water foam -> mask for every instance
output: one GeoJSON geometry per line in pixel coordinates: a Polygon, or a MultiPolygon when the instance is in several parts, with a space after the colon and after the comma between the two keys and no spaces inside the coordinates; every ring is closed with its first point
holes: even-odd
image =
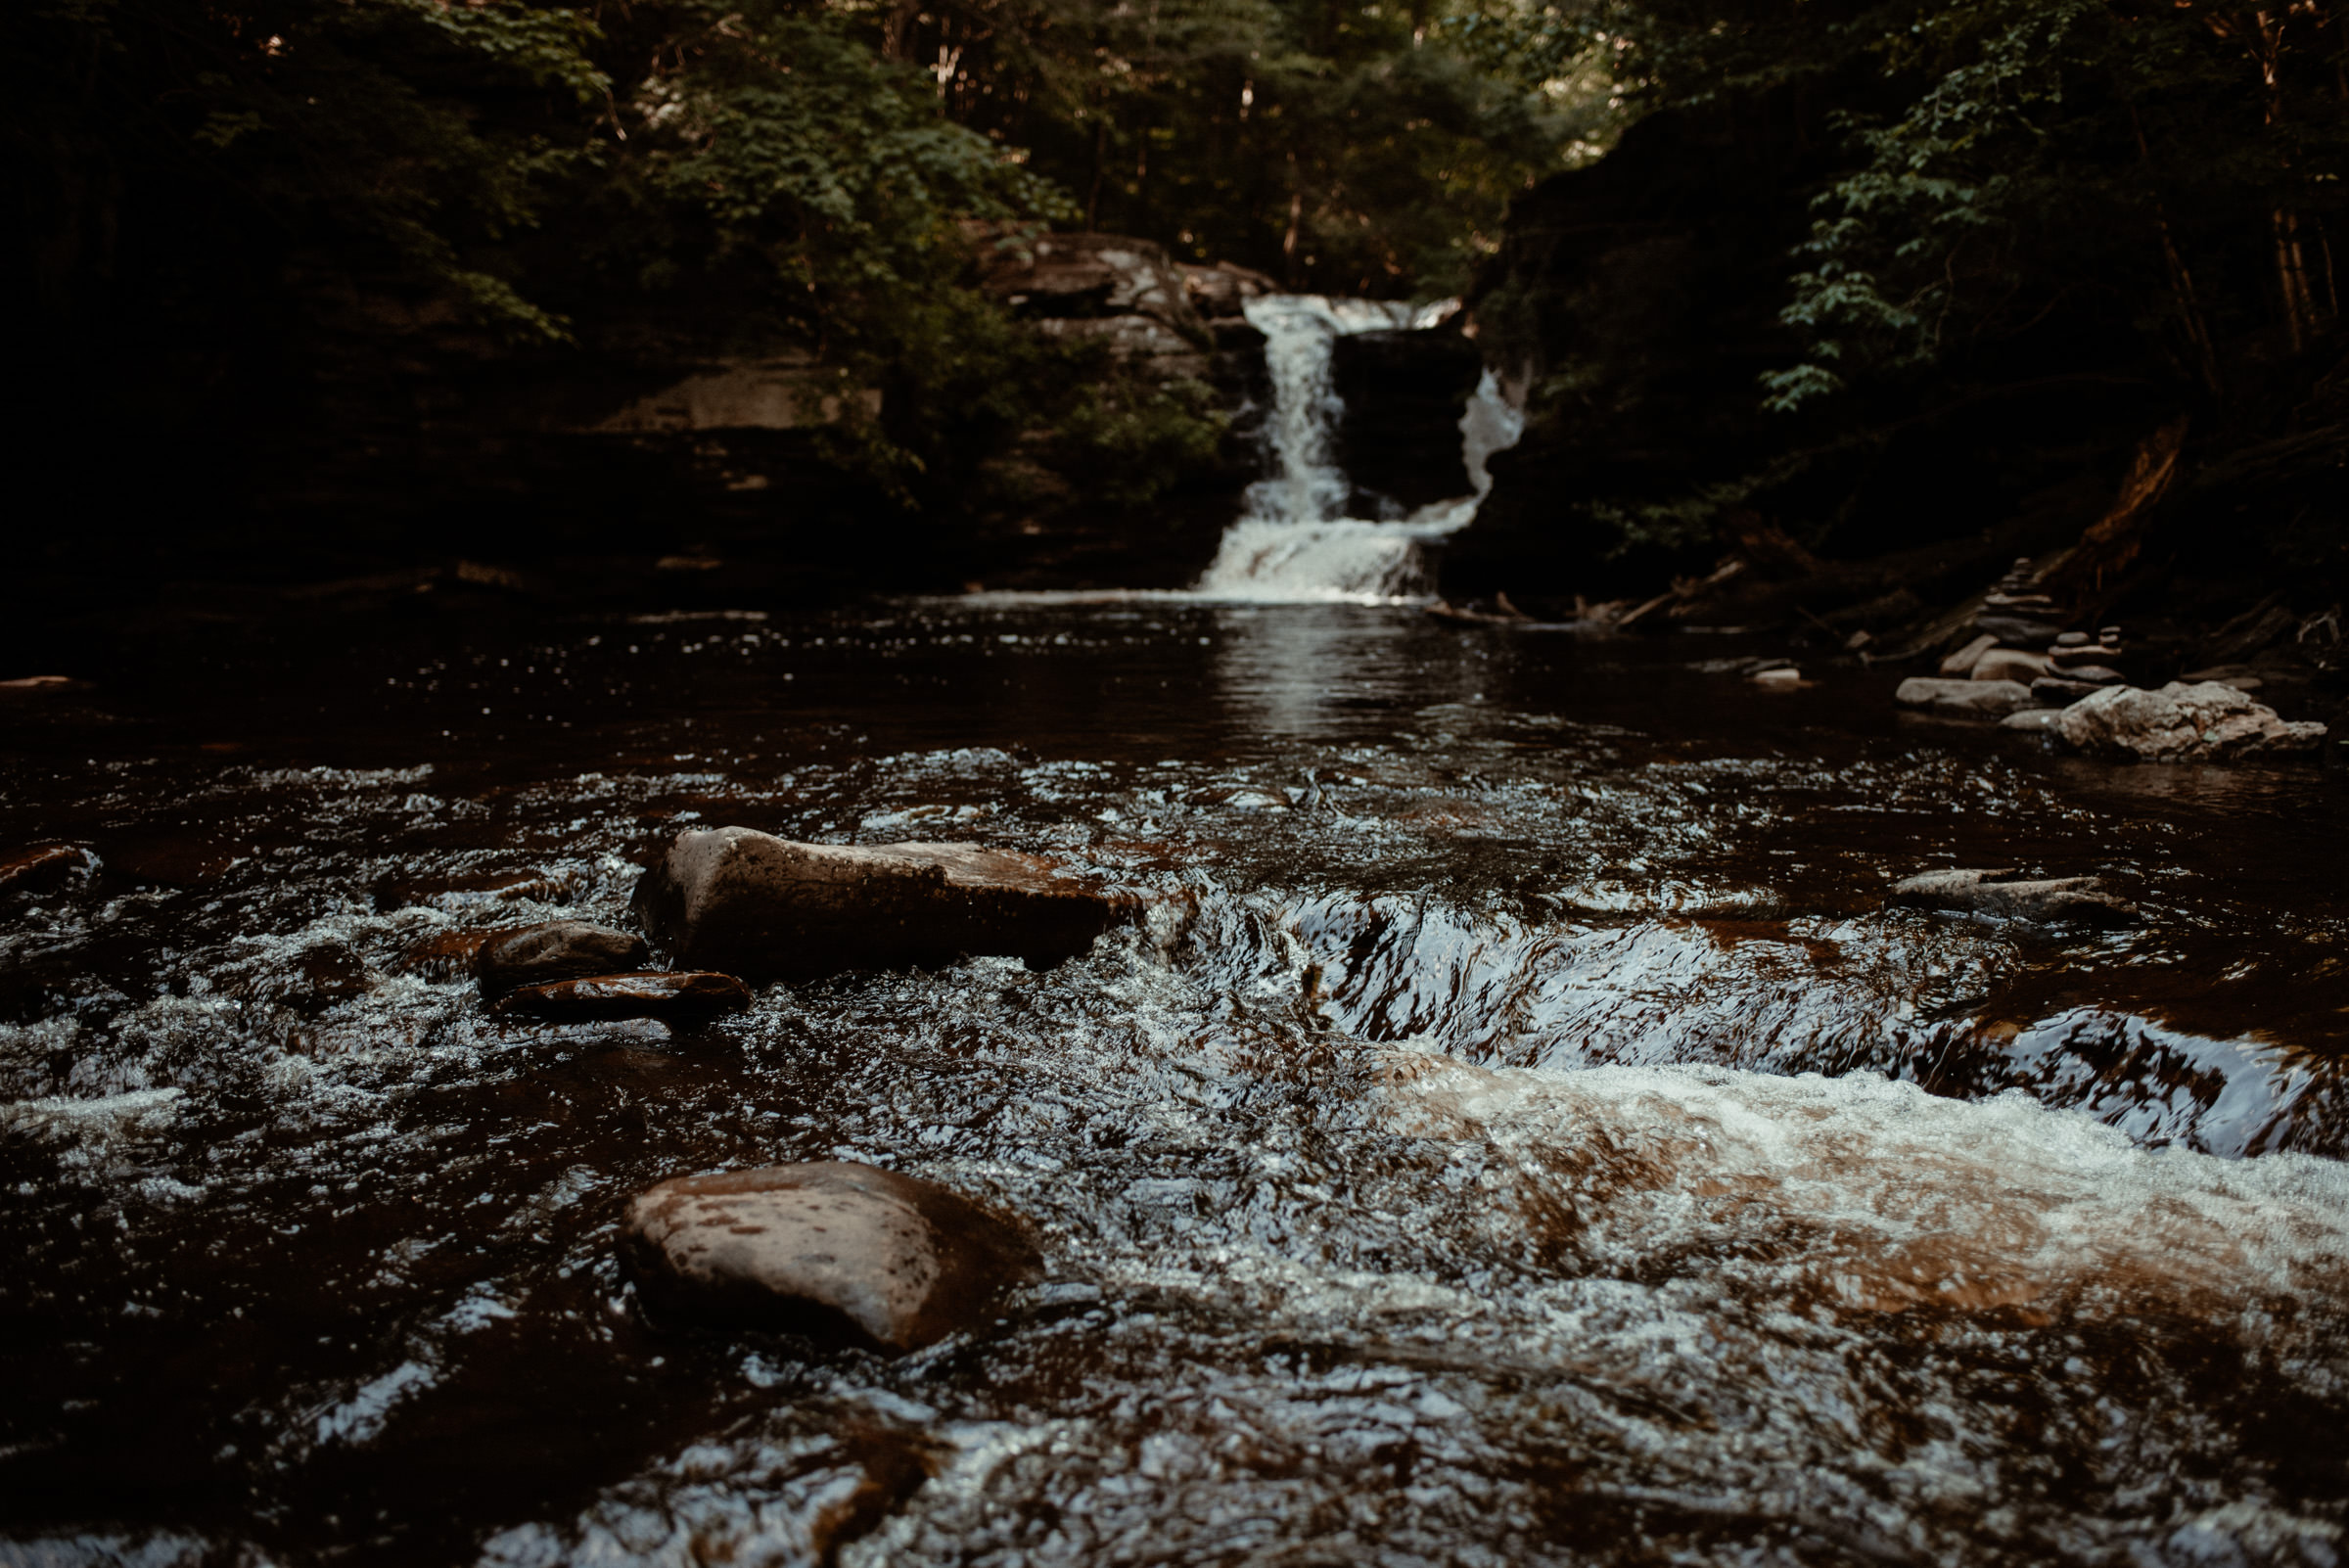
{"type": "Polygon", "coordinates": [[[1193,591],[1199,597],[1263,602],[1393,602],[1424,595],[1430,587],[1422,546],[1467,525],[1492,484],[1486,461],[1517,439],[1523,423],[1492,370],[1485,371],[1459,421],[1463,459],[1474,487],[1470,495],[1430,504],[1401,521],[1381,522],[1347,515],[1353,485],[1336,458],[1336,437],[1345,408],[1330,375],[1335,339],[1359,332],[1430,328],[1448,314],[1453,302],[1415,309],[1405,304],[1285,294],[1248,301],[1248,321],[1264,333],[1274,400],[1267,434],[1275,471],[1248,489],[1243,515],[1228,528],[1217,556],[1193,591]]]}

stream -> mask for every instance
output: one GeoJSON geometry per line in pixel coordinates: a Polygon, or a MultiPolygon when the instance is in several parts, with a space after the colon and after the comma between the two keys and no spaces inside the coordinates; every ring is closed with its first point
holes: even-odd
{"type": "Polygon", "coordinates": [[[2116,766],[1895,714],[1883,672],[1822,669],[1800,690],[1760,691],[1736,671],[1761,639],[1603,637],[1437,623],[1388,578],[1305,592],[911,601],[843,611],[317,623],[121,647],[91,689],[13,700],[0,717],[0,844],[87,847],[62,886],[0,896],[0,1564],[2315,1564],[2349,1552],[2349,792],[2316,766],[2116,766]],[[1052,854],[1146,895],[1152,915],[1046,973],[1002,958],[761,989],[751,1012],[697,1028],[492,1020],[449,954],[459,934],[571,914],[615,923],[654,850],[697,822],[840,844],[966,838],[1052,854]],[[1045,1262],[992,1327],[895,1360],[753,1334],[657,1332],[641,1318],[613,1244],[628,1197],[677,1173],[839,1158],[941,1179],[1031,1221],[1045,1262]],[[1886,907],[1892,880],[1943,865],[2108,874],[2143,918],[2097,932],[1886,907]]]}

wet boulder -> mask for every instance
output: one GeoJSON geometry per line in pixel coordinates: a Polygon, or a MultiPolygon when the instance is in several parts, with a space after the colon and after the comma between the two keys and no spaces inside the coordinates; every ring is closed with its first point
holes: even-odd
{"type": "Polygon", "coordinates": [[[577,920],[562,919],[492,933],[481,942],[473,960],[473,970],[484,999],[494,1000],[520,988],[643,969],[650,947],[640,936],[577,920]]]}
{"type": "Polygon", "coordinates": [[[2103,686],[2063,710],[2051,731],[2067,744],[2085,752],[2150,761],[2220,761],[2254,756],[2313,751],[2322,745],[2327,730],[2323,723],[2285,721],[2274,711],[2232,686],[2210,681],[2193,684],[2172,682],[2154,691],[2129,686],[2103,686]]]}
{"type": "Polygon", "coordinates": [[[1145,239],[1099,233],[1083,232],[1037,235],[1024,242],[991,246],[983,255],[980,288],[1023,317],[1060,320],[1136,315],[1153,318],[1186,338],[1198,335],[1201,329],[1184,276],[1161,246],[1145,239]]]}
{"type": "Polygon", "coordinates": [[[1896,690],[1895,702],[1902,707],[1943,716],[1997,720],[2012,713],[2035,705],[2029,688],[2015,680],[1919,677],[1905,679],[1896,690]]]}
{"type": "Polygon", "coordinates": [[[99,863],[95,853],[79,846],[48,845],[0,854],[0,895],[15,893],[43,893],[56,891],[75,880],[87,880],[99,863]]]}
{"type": "Polygon", "coordinates": [[[1482,353],[1455,321],[1443,327],[1348,333],[1331,342],[1330,383],[1344,409],[1337,430],[1338,463],[1355,486],[1348,516],[1401,516],[1425,506],[1470,494],[1475,486],[1464,465],[1460,423],[1463,410],[1485,368],[1482,353]]]}
{"type": "Polygon", "coordinates": [[[651,972],[596,976],[523,987],[510,992],[493,1009],[498,1015],[561,1022],[581,1022],[640,1018],[690,1023],[748,1008],[752,999],[748,987],[734,976],[711,972],[651,972]]]}
{"type": "Polygon", "coordinates": [[[1280,285],[1269,276],[1225,260],[1209,265],[1176,264],[1190,302],[1199,315],[1212,321],[1240,319],[1249,300],[1280,292],[1280,285]]]}
{"type": "Polygon", "coordinates": [[[1068,873],[1047,858],[962,843],[844,847],[797,843],[742,827],[684,831],[640,881],[634,895],[635,911],[657,946],[680,963],[720,968],[754,979],[816,977],[850,970],[943,964],[970,954],[1011,954],[1039,969],[1082,953],[1103,931],[1137,912],[1136,901],[1068,873]]]}
{"type": "Polygon", "coordinates": [[[891,1353],[909,1352],[984,1322],[998,1293],[1036,1268],[1036,1251],[1020,1229],[946,1186],[855,1163],[817,1163],[670,1178],[634,1198],[623,1221],[622,1247],[646,1309],[658,1319],[786,1332],[891,1353]]]}
{"type": "Polygon", "coordinates": [[[2124,924],[2139,917],[2135,906],[2112,895],[2097,877],[2027,879],[2010,870],[1954,869],[1921,873],[1895,884],[1888,900],[1892,904],[2038,921],[2079,921],[2100,924],[2124,924]]]}

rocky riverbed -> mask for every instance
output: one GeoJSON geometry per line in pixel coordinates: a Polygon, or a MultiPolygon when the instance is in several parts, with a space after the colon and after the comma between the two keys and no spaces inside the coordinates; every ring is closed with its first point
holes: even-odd
{"type": "MultiPolygon", "coordinates": [[[[2345,806],[2338,778],[2305,758],[2145,767],[1904,715],[1883,671],[1818,666],[1772,690],[1723,672],[1773,655],[1741,638],[1608,639],[1437,623],[1411,609],[1123,602],[1088,607],[914,604],[856,616],[603,619],[408,639],[390,625],[140,651],[10,702],[0,810],[0,1227],[20,1264],[0,1286],[0,1537],[33,1562],[1131,1562],[1259,1558],[1566,1562],[2327,1562],[2348,1526],[2349,1250],[2345,806]],[[638,885],[687,836],[728,826],[830,848],[971,843],[1071,868],[1133,904],[1069,957],[974,955],[750,980],[739,1011],[559,1019],[494,1011],[478,977],[490,940],[558,919],[617,932],[594,960],[677,976],[634,947],[638,885]],[[647,1300],[648,1195],[667,1180],[816,1166],[937,1184],[1017,1236],[941,1337],[874,1309],[850,1343],[806,1323],[716,1327],[647,1300]]],[[[895,1259],[919,1202],[859,1190],[870,1258],[895,1259]]]]}

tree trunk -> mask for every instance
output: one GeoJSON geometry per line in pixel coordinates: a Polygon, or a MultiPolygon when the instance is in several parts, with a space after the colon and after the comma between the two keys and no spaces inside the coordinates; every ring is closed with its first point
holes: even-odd
{"type": "Polygon", "coordinates": [[[2272,221],[2280,282],[2294,354],[2303,350],[2308,345],[2317,317],[2299,237],[2297,216],[2288,208],[2280,208],[2273,210],[2272,221]]]}
{"type": "Polygon", "coordinates": [[[1108,128],[1106,114],[1097,118],[1092,157],[1091,178],[1086,207],[1085,229],[1089,232],[1097,232],[1098,206],[1105,169],[1108,128]]]}
{"type": "Polygon", "coordinates": [[[1299,250],[1302,224],[1303,195],[1298,175],[1296,154],[1292,151],[1286,156],[1291,189],[1287,226],[1282,245],[1285,281],[1292,290],[1300,283],[1299,250]]]}
{"type": "Polygon", "coordinates": [[[899,4],[893,8],[885,22],[883,45],[885,57],[893,61],[909,64],[911,57],[911,41],[914,24],[920,13],[920,0],[899,0],[899,4]]]}
{"type": "MultiPolygon", "coordinates": [[[[2198,374],[2214,398],[2221,396],[2221,385],[2214,346],[2190,273],[2177,245],[2162,203],[2157,196],[2154,202],[2154,218],[2173,293],[2194,353],[2198,374]]],[[[2142,166],[2151,166],[2149,149],[2133,104],[2129,113],[2142,166]]]]}

